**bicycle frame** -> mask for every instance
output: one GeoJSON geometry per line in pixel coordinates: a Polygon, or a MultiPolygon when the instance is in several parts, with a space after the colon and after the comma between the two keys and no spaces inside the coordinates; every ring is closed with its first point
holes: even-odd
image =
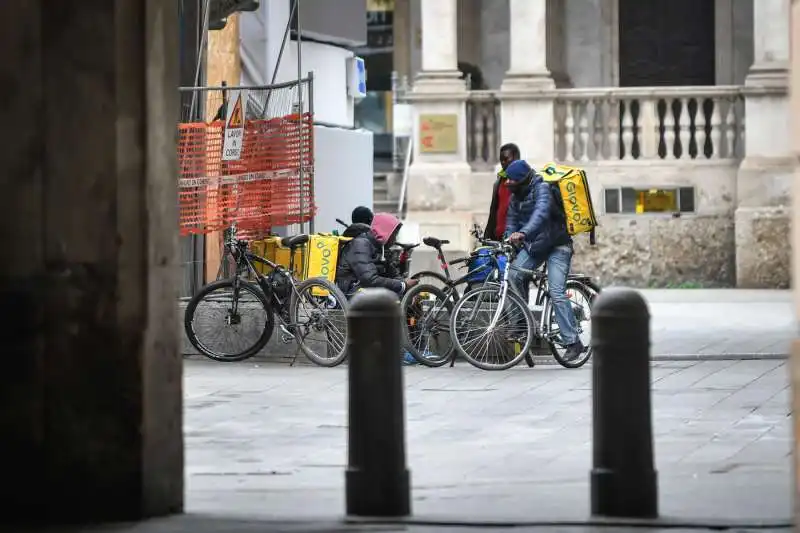
{"type": "MultiPolygon", "coordinates": [[[[502,270],[500,284],[500,300],[497,308],[487,329],[487,331],[492,331],[496,326],[504,307],[507,295],[509,285],[508,280],[508,273],[511,267],[511,261],[507,261],[504,268],[502,270]]],[[[503,249],[507,256],[510,255],[510,246],[505,245],[503,249]]]]}
{"type": "Polygon", "coordinates": [[[472,257],[471,255],[466,257],[459,258],[448,262],[441,248],[435,248],[437,252],[437,258],[440,264],[440,268],[444,273],[447,285],[450,289],[468,282],[470,277],[477,273],[487,270],[493,270],[494,266],[488,263],[477,267],[467,272],[463,275],[456,279],[453,279],[449,267],[452,266],[469,261],[472,257]]]}
{"type": "Polygon", "coordinates": [[[248,251],[246,247],[247,243],[232,238],[227,244],[237,266],[237,272],[234,283],[235,291],[237,287],[237,282],[241,280],[239,271],[246,270],[250,275],[254,274],[258,285],[278,312],[277,317],[283,328],[295,325],[285,319],[282,312],[288,302],[288,298],[281,299],[272,288],[271,277],[276,275],[281,276],[290,284],[291,293],[297,293],[297,282],[293,274],[294,270],[294,252],[290,257],[290,263],[288,269],[265,258],[248,251]],[[270,274],[264,275],[256,270],[254,263],[263,264],[271,269],[270,274]]]}

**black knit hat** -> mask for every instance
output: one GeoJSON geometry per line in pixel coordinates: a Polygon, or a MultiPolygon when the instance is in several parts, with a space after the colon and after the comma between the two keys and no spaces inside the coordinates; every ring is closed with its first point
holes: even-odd
{"type": "Polygon", "coordinates": [[[354,225],[356,223],[371,224],[373,219],[373,212],[368,208],[364,206],[357,206],[353,211],[351,217],[351,221],[354,225]]]}

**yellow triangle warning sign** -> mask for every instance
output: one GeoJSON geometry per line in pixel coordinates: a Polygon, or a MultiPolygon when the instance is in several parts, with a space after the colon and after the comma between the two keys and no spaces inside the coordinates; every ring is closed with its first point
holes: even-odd
{"type": "Polygon", "coordinates": [[[234,104],[234,107],[230,116],[227,126],[227,128],[242,128],[243,126],[242,100],[240,94],[238,94],[234,104]]]}

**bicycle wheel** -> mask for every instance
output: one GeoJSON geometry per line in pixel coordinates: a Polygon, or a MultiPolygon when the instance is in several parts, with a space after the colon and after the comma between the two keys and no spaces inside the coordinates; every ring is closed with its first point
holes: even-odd
{"type": "Polygon", "coordinates": [[[551,301],[548,302],[548,306],[546,330],[549,332],[547,341],[554,359],[562,366],[566,368],[578,368],[586,364],[592,356],[591,339],[591,306],[596,295],[594,291],[582,283],[575,281],[567,281],[566,290],[575,318],[576,325],[579,337],[585,348],[584,352],[575,359],[567,361],[564,357],[566,350],[565,346],[560,342],[559,327],[555,317],[555,311],[551,301]]]}
{"type": "Polygon", "coordinates": [[[493,328],[488,329],[500,304],[501,291],[497,287],[487,286],[470,291],[459,300],[453,310],[450,327],[455,345],[461,355],[474,366],[483,370],[505,370],[518,364],[528,352],[531,346],[535,330],[533,317],[524,301],[509,289],[498,320],[493,328]]]}
{"type": "Polygon", "coordinates": [[[326,278],[310,278],[298,284],[292,294],[290,304],[291,327],[300,348],[308,359],[315,364],[325,367],[333,367],[342,363],[347,357],[347,324],[346,313],[348,304],[346,298],[340,289],[326,278]]]}
{"type": "Polygon", "coordinates": [[[407,291],[401,302],[401,307],[404,319],[403,334],[403,341],[407,350],[419,363],[429,367],[439,367],[447,363],[453,354],[454,347],[450,331],[450,318],[453,306],[451,298],[442,290],[434,286],[420,284],[407,291]]]}
{"type": "Polygon", "coordinates": [[[274,327],[274,316],[272,308],[262,291],[254,284],[235,278],[212,282],[205,286],[192,298],[187,306],[184,317],[184,327],[191,344],[201,353],[211,359],[222,362],[242,361],[258,353],[268,342],[272,335],[274,327]],[[226,349],[225,345],[230,345],[231,349],[226,349]]]}

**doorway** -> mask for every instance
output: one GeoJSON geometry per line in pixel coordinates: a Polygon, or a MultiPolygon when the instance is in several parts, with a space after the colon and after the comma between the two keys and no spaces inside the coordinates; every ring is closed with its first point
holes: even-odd
{"type": "Polygon", "coordinates": [[[664,86],[715,85],[715,2],[711,0],[619,0],[619,86],[664,86]]]}

